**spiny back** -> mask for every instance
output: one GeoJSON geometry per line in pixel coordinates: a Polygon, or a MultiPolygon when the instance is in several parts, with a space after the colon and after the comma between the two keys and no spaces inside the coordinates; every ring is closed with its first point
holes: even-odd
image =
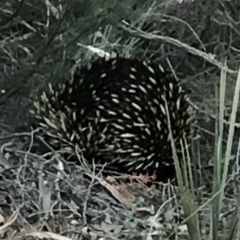
{"type": "Polygon", "coordinates": [[[90,68],[86,67],[76,70],[72,78],[59,84],[56,88],[49,86],[49,93],[43,93],[41,97],[35,104],[36,108],[34,114],[47,135],[52,136],[51,144],[56,148],[75,150],[75,145],[84,151],[87,159],[93,158],[103,163],[109,163],[109,167],[120,172],[150,174],[156,173],[159,180],[164,180],[165,175],[170,176],[174,170],[168,124],[167,112],[169,112],[172,132],[178,148],[178,141],[184,134],[191,142],[195,122],[194,111],[188,102],[186,93],[172,75],[163,71],[161,66],[140,61],[136,59],[118,57],[107,60],[99,59],[94,62],[90,68]]]}

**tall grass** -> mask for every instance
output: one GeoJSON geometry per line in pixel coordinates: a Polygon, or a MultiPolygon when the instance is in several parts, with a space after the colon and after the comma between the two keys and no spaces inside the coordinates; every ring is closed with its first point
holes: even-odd
{"type": "MultiPolygon", "coordinates": [[[[194,240],[206,239],[217,240],[221,234],[223,237],[223,229],[219,227],[220,214],[222,210],[223,201],[225,196],[225,188],[227,183],[228,177],[229,164],[232,150],[237,108],[238,108],[240,88],[240,68],[239,70],[235,87],[235,92],[233,96],[232,110],[230,119],[226,152],[223,154],[223,142],[224,120],[225,98],[225,94],[227,86],[227,82],[226,63],[225,64],[221,71],[219,94],[219,110],[215,134],[215,141],[214,162],[212,192],[212,197],[202,206],[198,206],[196,201],[197,197],[193,181],[191,166],[191,161],[189,153],[183,155],[183,159],[187,159],[180,166],[171,132],[171,127],[169,127],[172,147],[179,189],[181,198],[181,202],[185,217],[185,221],[187,226],[189,239],[194,240]],[[209,205],[211,210],[211,219],[209,224],[204,224],[203,226],[209,225],[211,229],[202,229],[198,212],[200,209],[206,207],[204,206],[209,205]]],[[[224,237],[224,239],[233,240],[239,239],[240,226],[239,221],[239,209],[237,209],[233,214],[232,221],[229,226],[226,226],[224,237]]],[[[182,145],[186,145],[184,142],[182,145]]]]}

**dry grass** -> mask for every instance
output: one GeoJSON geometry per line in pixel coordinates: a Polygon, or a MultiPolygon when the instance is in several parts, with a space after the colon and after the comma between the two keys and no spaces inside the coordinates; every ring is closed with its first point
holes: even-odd
{"type": "Polygon", "coordinates": [[[76,14],[77,9],[68,5],[47,5],[43,2],[35,7],[31,1],[25,0],[24,11],[17,12],[13,1],[7,1],[0,9],[1,28],[0,41],[0,113],[1,117],[0,134],[0,239],[98,239],[102,238],[111,239],[239,239],[239,165],[239,122],[235,109],[239,109],[238,44],[239,35],[238,14],[233,10],[238,8],[239,4],[237,0],[229,2],[196,0],[193,4],[177,6],[175,1],[143,1],[140,8],[130,9],[134,1],[118,2],[113,8],[99,4],[104,12],[94,11],[94,5],[89,5],[88,11],[94,14],[95,18],[76,14]],[[15,126],[30,125],[27,113],[33,97],[49,82],[57,81],[58,77],[70,71],[75,63],[86,63],[96,54],[111,54],[114,48],[122,55],[154,60],[160,62],[164,60],[166,66],[192,90],[191,96],[199,114],[199,127],[201,139],[197,141],[192,158],[186,156],[185,172],[178,171],[179,188],[170,184],[147,188],[143,183],[150,179],[133,177],[126,183],[127,175],[117,178],[103,179],[101,170],[95,166],[93,171],[79,155],[80,166],[73,165],[51,152],[40,156],[34,137],[38,131],[15,130],[15,126]],[[200,164],[200,171],[196,174],[189,171],[190,162],[200,164]],[[227,57],[227,65],[223,60],[227,57]]]}

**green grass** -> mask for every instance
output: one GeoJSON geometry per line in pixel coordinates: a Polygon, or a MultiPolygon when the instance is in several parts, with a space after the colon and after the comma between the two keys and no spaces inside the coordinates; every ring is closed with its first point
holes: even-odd
{"type": "MultiPolygon", "coordinates": [[[[201,206],[197,206],[197,199],[196,192],[194,188],[193,174],[190,166],[191,161],[189,154],[183,154],[183,159],[187,159],[183,162],[183,167],[180,167],[179,160],[176,153],[176,149],[172,138],[171,139],[177,175],[177,179],[181,198],[181,202],[188,231],[189,239],[199,240],[202,239],[210,239],[215,240],[220,239],[220,234],[222,239],[231,240],[235,240],[239,239],[239,209],[236,209],[233,214],[232,221],[227,225],[225,229],[220,228],[219,223],[220,215],[222,211],[224,198],[225,198],[225,190],[228,180],[228,176],[229,164],[233,145],[234,131],[236,120],[236,116],[239,100],[240,78],[240,70],[239,70],[236,82],[231,114],[228,135],[226,153],[223,152],[224,111],[225,107],[225,94],[227,86],[227,75],[224,66],[221,71],[219,94],[219,118],[216,125],[215,137],[216,145],[215,144],[213,175],[212,196],[206,203],[201,206]],[[211,216],[209,224],[210,228],[209,233],[205,235],[206,229],[200,226],[199,210],[209,204],[211,211],[211,216]]],[[[202,225],[206,227],[206,224],[202,225]]]]}

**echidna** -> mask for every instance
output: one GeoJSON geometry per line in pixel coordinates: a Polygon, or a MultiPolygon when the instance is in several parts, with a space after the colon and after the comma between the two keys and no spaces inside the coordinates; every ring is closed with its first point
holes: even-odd
{"type": "Polygon", "coordinates": [[[173,175],[175,170],[172,152],[168,120],[170,120],[173,137],[175,139],[177,148],[180,149],[179,141],[184,135],[191,142],[195,120],[194,109],[190,106],[186,93],[175,78],[170,74],[165,72],[160,65],[143,62],[138,60],[121,57],[106,59],[100,58],[92,63],[91,67],[86,66],[76,70],[71,79],[61,81],[55,89],[49,84],[49,93],[44,92],[35,104],[36,109],[32,112],[47,136],[51,138],[50,143],[55,149],[67,150],[74,154],[77,146],[83,152],[86,159],[93,159],[101,163],[107,163],[108,169],[124,173],[146,174],[151,175],[156,174],[158,180],[165,181],[173,175]]]}

